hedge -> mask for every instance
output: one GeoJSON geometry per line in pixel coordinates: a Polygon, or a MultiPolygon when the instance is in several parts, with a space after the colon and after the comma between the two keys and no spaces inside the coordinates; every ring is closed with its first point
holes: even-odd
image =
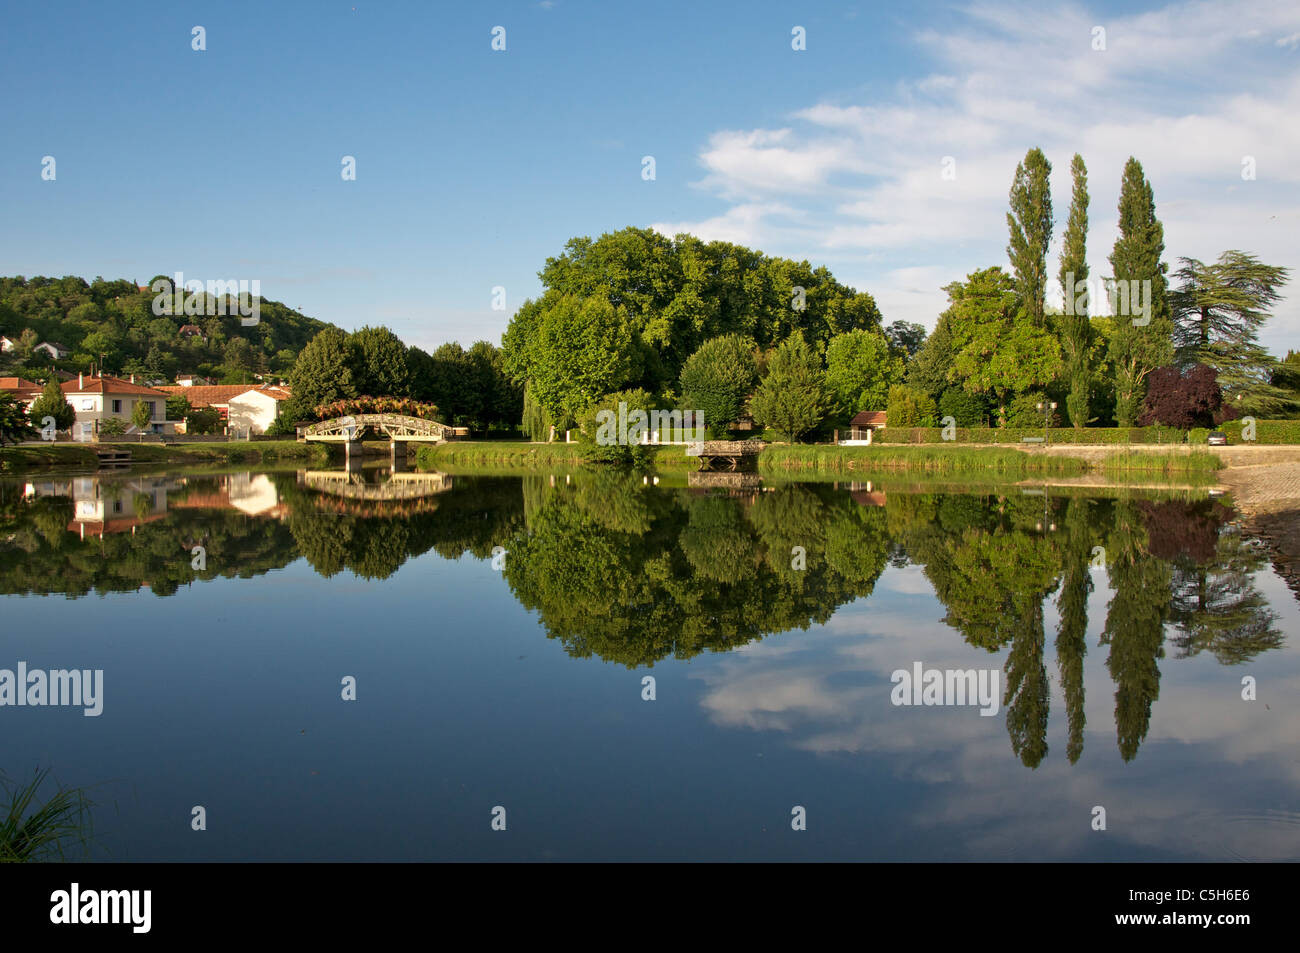
{"type": "MultiPolygon", "coordinates": [[[[1050,444],[1099,445],[1155,444],[1180,444],[1205,445],[1209,429],[1197,428],[1187,431],[1175,428],[1154,426],[1142,428],[1051,428],[1048,432],[1050,444]]],[[[955,428],[955,442],[983,444],[1022,444],[1025,437],[1044,437],[1043,428],[955,428]]],[[[941,428],[887,428],[874,432],[873,441],[884,444],[922,444],[943,442],[941,428]]],[[[1300,420],[1257,421],[1255,444],[1300,444],[1300,420]]],[[[1218,428],[1227,435],[1230,444],[1243,444],[1240,421],[1229,421],[1218,428]]]]}
{"type": "MultiPolygon", "coordinates": [[[[1185,440],[1185,432],[1174,428],[1149,427],[1145,428],[1052,428],[1048,431],[1050,444],[1124,445],[1131,444],[1182,444],[1185,440]]],[[[955,428],[955,443],[1019,445],[1027,437],[1042,439],[1045,431],[1041,428],[955,428]]],[[[942,428],[886,428],[874,434],[873,441],[888,444],[942,443],[942,428]]]]}
{"type": "MultiPolygon", "coordinates": [[[[1256,423],[1256,443],[1265,444],[1300,444],[1300,420],[1263,420],[1256,423]]],[[[1233,443],[1240,443],[1240,422],[1234,421],[1223,425],[1222,429],[1233,443]]]]}

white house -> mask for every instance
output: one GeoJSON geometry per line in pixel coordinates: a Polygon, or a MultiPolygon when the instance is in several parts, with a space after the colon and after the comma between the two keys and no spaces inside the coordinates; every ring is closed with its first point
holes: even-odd
{"type": "Polygon", "coordinates": [[[89,439],[99,431],[100,422],[109,418],[120,418],[129,430],[133,427],[132,418],[137,403],[146,403],[150,409],[150,422],[146,432],[159,433],[174,433],[176,422],[166,420],[166,402],[168,395],[160,390],[110,376],[92,376],[78,375],[77,380],[69,380],[61,385],[65,398],[75,411],[76,421],[73,427],[73,439],[89,439]]]}
{"type": "Polygon", "coordinates": [[[228,406],[228,423],[233,432],[240,433],[247,432],[257,434],[264,433],[278,417],[280,404],[289,399],[291,395],[288,389],[273,385],[261,385],[230,399],[228,406]]]}
{"type": "Polygon", "coordinates": [[[177,386],[183,387],[200,386],[212,386],[214,382],[208,378],[193,374],[178,375],[175,379],[177,386]]]}
{"type": "Polygon", "coordinates": [[[40,351],[45,352],[52,360],[60,360],[67,357],[72,353],[69,349],[55,342],[44,341],[38,344],[33,347],[33,353],[40,351]]]}
{"type": "Polygon", "coordinates": [[[288,387],[273,385],[260,385],[252,388],[247,385],[216,385],[208,386],[193,384],[165,386],[158,389],[169,395],[184,394],[194,409],[215,408],[232,435],[263,434],[278,417],[280,404],[291,397],[288,387]]]}
{"type": "Polygon", "coordinates": [[[0,336],[0,352],[7,353],[12,352],[18,345],[17,339],[12,339],[6,336],[0,336]]]}

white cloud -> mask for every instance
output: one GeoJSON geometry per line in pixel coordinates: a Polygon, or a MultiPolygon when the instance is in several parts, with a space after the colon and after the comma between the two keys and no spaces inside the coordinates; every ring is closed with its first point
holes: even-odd
{"type": "MultiPolygon", "coordinates": [[[[1300,161],[1300,64],[1276,49],[1300,45],[1300,6],[1186,2],[1123,17],[1071,4],[975,4],[912,37],[932,70],[887,100],[862,103],[820,101],[795,112],[781,128],[719,131],[712,135],[699,158],[707,174],[696,184],[731,206],[703,222],[675,222],[670,228],[757,245],[770,252],[827,262],[844,281],[876,294],[887,320],[904,319],[931,326],[946,301],[938,286],[988,264],[1006,264],[1006,201],[1015,166],[1029,147],[1041,146],[1054,164],[1053,193],[1059,235],[1068,213],[1070,156],[1079,151],[1088,163],[1091,200],[1089,258],[1094,274],[1108,273],[1107,256],[1116,233],[1115,209],[1123,164],[1131,154],[1139,158],[1153,186],[1171,268],[1179,255],[1211,260],[1228,247],[1246,249],[1268,262],[1298,269],[1294,286],[1264,336],[1266,344],[1284,351],[1286,338],[1300,330],[1300,161]],[[943,156],[955,157],[956,177],[947,181],[940,175],[943,156]],[[1093,26],[1106,28],[1106,50],[1092,49],[1093,26]],[[1255,159],[1257,179],[1240,178],[1245,156],[1255,159]],[[926,294],[913,283],[920,279],[938,282],[926,294]]],[[[1054,274],[1059,248],[1053,245],[1049,271],[1054,274]]]]}

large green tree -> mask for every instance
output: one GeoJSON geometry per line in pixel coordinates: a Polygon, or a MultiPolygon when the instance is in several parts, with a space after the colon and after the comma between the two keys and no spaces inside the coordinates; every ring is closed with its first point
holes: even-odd
{"type": "Polygon", "coordinates": [[[359,394],[353,372],[355,359],[353,346],[346,332],[336,328],[328,328],[318,333],[299,355],[289,379],[297,412],[308,416],[316,406],[342,399],[355,397],[359,394]]]}
{"type": "Polygon", "coordinates": [[[843,333],[831,339],[826,352],[827,367],[825,381],[834,402],[833,411],[845,422],[861,410],[878,410],[886,407],[890,387],[902,381],[904,374],[904,361],[879,331],[861,329],[843,333]]]}
{"type": "Polygon", "coordinates": [[[820,360],[802,337],[793,334],[777,350],[768,363],[767,372],[750,403],[750,410],[756,422],[773,430],[784,439],[793,442],[819,425],[830,404],[820,360]]]}
{"type": "Polygon", "coordinates": [[[67,430],[72,427],[76,417],[74,408],[67,401],[64,395],[57,376],[51,375],[44,387],[41,394],[31,406],[30,415],[32,422],[38,427],[44,427],[43,421],[47,416],[53,418],[57,430],[67,430]]]}
{"type": "Polygon", "coordinates": [[[940,315],[935,327],[908,364],[906,377],[908,386],[928,394],[937,401],[954,380],[953,364],[955,355],[953,344],[950,313],[946,312],[940,315]]]}
{"type": "Polygon", "coordinates": [[[1115,314],[1114,333],[1109,342],[1109,356],[1113,365],[1116,421],[1120,427],[1133,427],[1143,402],[1146,378],[1156,368],[1170,363],[1173,356],[1172,327],[1167,290],[1167,265],[1160,260],[1164,249],[1163,226],[1156,217],[1153,191],[1137,159],[1130,157],[1125,166],[1118,207],[1120,232],[1109,259],[1115,281],[1138,289],[1150,312],[1139,315],[1130,295],[1128,314],[1115,314]]]}
{"type": "Polygon", "coordinates": [[[1010,240],[1007,249],[1021,306],[1033,327],[1042,329],[1046,327],[1044,298],[1047,278],[1046,258],[1053,231],[1053,215],[1050,188],[1051,166],[1041,149],[1035,148],[1028,151],[1023,162],[1018,165],[1010,192],[1010,210],[1007,215],[1010,240]]]}
{"type": "Polygon", "coordinates": [[[526,302],[514,316],[503,340],[507,368],[519,383],[531,379],[521,371],[543,313],[553,307],[550,298],[600,299],[624,316],[637,354],[633,376],[616,386],[642,386],[654,393],[676,384],[686,360],[708,339],[732,333],[750,336],[761,349],[773,348],[797,331],[819,355],[833,335],[856,328],[880,327],[880,312],[871,296],[839,283],[826,268],[766,255],[759,251],[725,242],[707,242],[683,233],[671,239],[651,229],[628,228],[596,238],[581,237],[570,240],[561,255],[548,259],[540,275],[547,292],[540,299],[526,302]]]}
{"type": "Polygon", "coordinates": [[[722,434],[741,414],[758,378],[754,354],[756,343],[748,336],[733,334],[710,339],[687,359],[680,376],[682,408],[703,413],[705,424],[710,434],[722,434]]]}
{"type": "Polygon", "coordinates": [[[410,374],[407,363],[407,347],[389,328],[365,326],[350,336],[354,362],[353,375],[355,386],[359,394],[370,396],[410,396],[410,374]]]}
{"type": "Polygon", "coordinates": [[[530,393],[552,416],[560,426],[568,427],[574,424],[585,409],[606,394],[619,389],[637,377],[637,349],[624,311],[600,296],[581,298],[569,295],[550,295],[545,298],[528,340],[516,357],[514,366],[523,372],[517,379],[528,381],[530,393]]]}
{"type": "Polygon", "coordinates": [[[1090,421],[1090,396],[1094,374],[1091,362],[1093,337],[1086,294],[1077,293],[1076,289],[1085,288],[1089,273],[1086,257],[1089,195],[1087,189],[1087,172],[1082,156],[1075,153],[1071,165],[1073,187],[1069,216],[1061,250],[1059,278],[1065,300],[1063,314],[1058,317],[1061,334],[1065,383],[1068,389],[1065,406],[1073,427],[1082,428],[1090,421]]]}
{"type": "Polygon", "coordinates": [[[968,274],[966,282],[955,282],[945,287],[951,302],[948,311],[954,355],[950,376],[971,393],[988,393],[994,395],[1001,406],[1006,406],[1012,394],[1045,386],[1055,378],[1061,366],[1060,343],[1048,330],[1033,323],[1019,305],[1016,283],[997,266],[968,274]]]}
{"type": "Polygon", "coordinates": [[[901,355],[905,361],[910,361],[925,344],[927,336],[924,326],[916,323],[898,320],[889,324],[883,331],[891,347],[901,355]]]}
{"type": "Polygon", "coordinates": [[[1276,362],[1258,342],[1258,333],[1281,296],[1279,288],[1287,282],[1290,269],[1263,264],[1254,256],[1235,249],[1224,252],[1216,262],[1208,265],[1194,258],[1180,258],[1181,265],[1174,275],[1178,285],[1170,294],[1176,362],[1185,368],[1200,363],[1215,369],[1226,398],[1245,413],[1275,413],[1289,403],[1289,393],[1270,382],[1276,362]]]}
{"type": "Polygon", "coordinates": [[[36,431],[31,427],[25,406],[13,395],[7,392],[0,391],[0,448],[7,443],[16,443],[35,435],[36,431]]]}

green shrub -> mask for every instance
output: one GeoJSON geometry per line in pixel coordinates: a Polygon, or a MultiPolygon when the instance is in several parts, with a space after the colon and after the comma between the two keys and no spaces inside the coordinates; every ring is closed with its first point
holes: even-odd
{"type": "Polygon", "coordinates": [[[1050,414],[1050,426],[1060,427],[1062,420],[1059,411],[1038,409],[1037,405],[1047,400],[1040,394],[1025,394],[1014,397],[1007,409],[1003,427],[1025,429],[1042,428],[1049,419],[1046,415],[1050,414]]]}
{"type": "Polygon", "coordinates": [[[970,393],[960,387],[950,387],[942,393],[938,402],[938,411],[941,417],[952,416],[958,427],[982,426],[989,411],[988,402],[981,397],[970,393]]]}
{"type": "MultiPolygon", "coordinates": [[[[1256,422],[1256,443],[1273,445],[1282,444],[1300,444],[1300,420],[1261,420],[1256,422]]],[[[1226,422],[1219,427],[1233,443],[1241,442],[1242,427],[1240,420],[1226,422]]]]}
{"type": "MultiPolygon", "coordinates": [[[[644,426],[648,428],[648,415],[651,410],[661,408],[663,404],[648,391],[639,388],[610,394],[594,403],[579,418],[579,431],[577,439],[583,462],[626,467],[645,465],[649,458],[649,447],[638,442],[618,443],[624,435],[619,433],[619,403],[625,403],[628,416],[640,409],[647,418],[644,426]],[[606,413],[610,414],[602,423],[601,417],[606,413]]],[[[627,437],[630,442],[639,438],[633,431],[633,424],[629,420],[627,437]]]]}
{"type": "Polygon", "coordinates": [[[206,435],[216,434],[220,428],[221,424],[220,412],[215,408],[207,407],[192,410],[186,417],[186,430],[187,434],[206,435]]]}
{"type": "Polygon", "coordinates": [[[895,385],[890,388],[887,409],[887,427],[934,427],[938,422],[938,409],[934,400],[927,394],[904,385],[895,385]]]}

